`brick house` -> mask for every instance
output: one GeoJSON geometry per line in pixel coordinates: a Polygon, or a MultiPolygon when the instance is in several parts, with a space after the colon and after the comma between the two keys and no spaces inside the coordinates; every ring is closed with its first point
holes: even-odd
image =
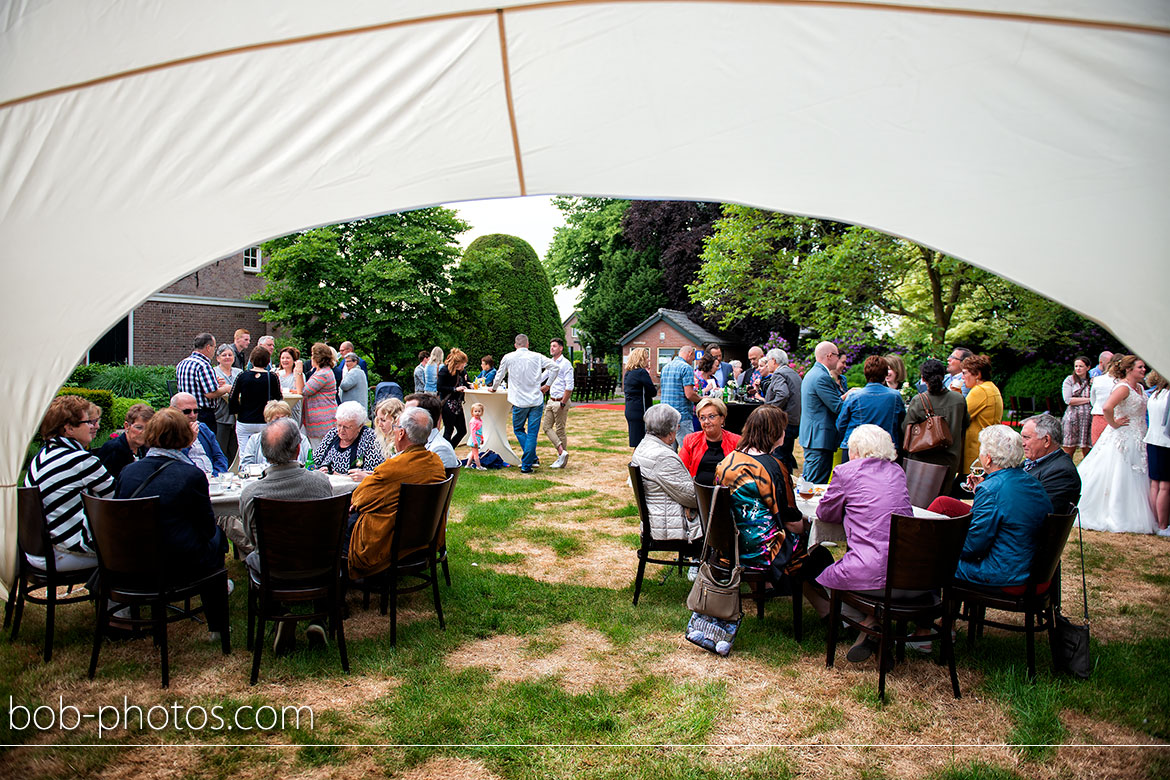
{"type": "Polygon", "coordinates": [[[660,368],[676,356],[683,346],[694,346],[700,355],[704,345],[714,342],[722,346],[725,360],[745,359],[747,349],[737,342],[733,342],[698,325],[680,311],[662,308],[632,329],[619,340],[622,351],[622,361],[624,365],[634,347],[647,347],[650,351],[650,371],[653,381],[658,382],[660,368]]]}
{"type": "Polygon", "coordinates": [[[264,281],[258,275],[263,259],[258,245],[215,262],[179,280],[152,296],[104,335],[90,350],[87,357],[89,362],[159,365],[175,364],[190,353],[193,337],[200,332],[211,332],[219,343],[230,342],[236,329],[241,327],[251,331],[253,347],[261,334],[277,335],[272,324],[261,322],[260,317],[268,308],[266,303],[247,299],[264,288],[264,281]]]}
{"type": "Polygon", "coordinates": [[[578,312],[573,312],[562,324],[564,332],[564,336],[566,347],[566,351],[571,359],[578,353],[583,353],[585,346],[581,343],[579,331],[577,327],[578,317],[578,312]]]}

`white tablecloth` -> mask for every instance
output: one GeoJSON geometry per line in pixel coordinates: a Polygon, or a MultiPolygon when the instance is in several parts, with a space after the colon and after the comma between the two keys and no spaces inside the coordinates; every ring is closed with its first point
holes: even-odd
{"type": "MultiPolygon", "coordinates": [[[[240,516],[240,498],[244,485],[258,481],[254,478],[234,482],[232,488],[218,495],[211,495],[211,501],[216,517],[225,517],[240,516]]],[[[334,474],[329,477],[334,496],[351,493],[359,483],[355,482],[348,475],[334,474]]]]}
{"type": "Polygon", "coordinates": [[[468,430],[471,424],[471,406],[478,402],[484,405],[483,428],[484,441],[483,448],[497,453],[507,463],[515,466],[520,464],[520,458],[510,446],[507,435],[512,425],[512,408],[505,391],[493,392],[486,390],[466,390],[463,410],[468,430]]]}
{"type": "MultiPolygon", "coordinates": [[[[804,517],[812,522],[809,541],[810,546],[822,542],[831,542],[839,544],[844,544],[846,540],[843,524],[821,522],[816,519],[816,509],[821,499],[821,495],[816,495],[806,500],[797,495],[796,500],[797,506],[804,517]]],[[[923,508],[912,507],[914,516],[922,518],[943,518],[947,516],[923,508]]]]}

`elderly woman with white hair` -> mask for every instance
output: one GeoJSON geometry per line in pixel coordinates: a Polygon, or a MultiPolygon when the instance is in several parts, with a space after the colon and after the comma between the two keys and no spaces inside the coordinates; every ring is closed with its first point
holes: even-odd
{"type": "Polygon", "coordinates": [[[696,540],[702,532],[697,510],[698,504],[691,475],[674,449],[675,438],[681,418],[680,413],[671,406],[660,404],[651,406],[644,415],[646,434],[633,453],[631,462],[640,467],[650,521],[652,538],[660,540],[696,540]]]}
{"type": "Polygon", "coordinates": [[[1022,436],[1008,426],[992,425],[979,432],[979,460],[985,471],[985,477],[976,487],[972,509],[972,519],[956,572],[957,578],[978,586],[1000,588],[1026,584],[1036,546],[1036,534],[1044,518],[1053,511],[1052,503],[1040,482],[1022,469],[1024,446],[1022,436]]]}
{"type": "MultiPolygon", "coordinates": [[[[845,556],[826,568],[816,579],[816,584],[806,583],[805,588],[808,599],[823,617],[830,611],[826,592],[816,585],[829,590],[839,589],[875,595],[884,594],[892,514],[911,515],[913,511],[908,492],[905,473],[895,462],[896,450],[889,432],[875,424],[863,424],[853,429],[848,443],[849,460],[834,469],[833,478],[817,508],[817,520],[822,523],[843,523],[848,546],[845,556]]],[[[846,657],[851,661],[860,662],[868,658],[878,646],[863,633],[846,657]]],[[[847,604],[841,608],[847,616],[868,626],[876,626],[876,619],[871,615],[864,615],[847,604]]],[[[894,594],[902,598],[918,595],[899,591],[894,594]]]]}
{"type": "Polygon", "coordinates": [[[328,473],[349,474],[358,483],[385,459],[374,430],[366,426],[368,418],[365,407],[358,402],[350,401],[339,405],[335,412],[336,427],[328,432],[314,450],[314,465],[320,470],[328,473]]]}

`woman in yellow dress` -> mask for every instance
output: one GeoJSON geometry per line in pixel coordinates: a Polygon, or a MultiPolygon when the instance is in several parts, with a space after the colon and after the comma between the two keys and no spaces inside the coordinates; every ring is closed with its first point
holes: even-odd
{"type": "MultiPolygon", "coordinates": [[[[965,432],[963,460],[960,465],[960,473],[965,474],[970,472],[972,462],[976,461],[979,455],[979,434],[985,427],[1000,424],[1003,418],[1004,403],[999,389],[991,380],[991,360],[985,355],[972,355],[962,361],[962,379],[969,391],[966,401],[971,422],[965,432]]],[[[956,391],[960,388],[952,387],[956,391]]]]}

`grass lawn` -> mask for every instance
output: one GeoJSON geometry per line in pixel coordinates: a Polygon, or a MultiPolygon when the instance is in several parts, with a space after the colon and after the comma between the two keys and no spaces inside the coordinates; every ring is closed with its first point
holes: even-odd
{"type": "MultiPolygon", "coordinates": [[[[959,628],[960,701],[952,698],[945,668],[926,658],[908,659],[888,677],[889,704],[878,706],[876,663],[824,665],[825,631],[811,610],[805,614],[805,640],[794,642],[788,603],[770,603],[765,620],[747,616],[731,656],[723,660],[684,642],[686,579],[650,566],[638,607],[631,605],[638,523],[624,469],[629,453],[622,411],[575,409],[569,414],[569,468],[549,470],[556,453],[542,439],[539,455],[546,467],[530,478],[512,470],[461,474],[448,533],[453,585],[440,587],[448,628],[440,631],[427,592],[402,597],[397,649],[388,645],[388,620],[350,594],[351,618],[346,624],[352,673],[342,673],[336,650],[310,651],[303,640],[290,657],[265,657],[258,686],[247,685],[251,656],[244,650],[246,597],[242,587],[232,596],[233,654],[225,659],[198,624],[171,626],[171,688],[160,690],[157,654],[148,639],[106,644],[95,681],[86,678],[93,619],[86,604],[59,608],[55,659],[40,661],[44,609],[30,604],[17,642],[0,641],[0,698],[10,715],[0,721],[0,776],[30,780],[78,775],[114,778],[274,777],[533,778],[919,778],[954,779],[1170,777],[1170,690],[1164,665],[1170,653],[1170,541],[1085,532],[1095,671],[1089,682],[1052,676],[1045,639],[1038,639],[1039,680],[1025,679],[1023,637],[990,630],[971,652],[959,628]],[[74,729],[22,729],[23,710],[63,704],[94,715],[105,705],[105,726],[134,706],[153,713],[158,727],[102,729],[92,717],[74,729]],[[225,728],[198,728],[200,712],[220,712],[225,728]],[[299,725],[286,708],[302,707],[299,725]]],[[[1075,542],[1066,553],[1064,603],[1071,614],[1081,595],[1075,542]]],[[[229,567],[238,585],[245,581],[238,562],[229,567]]]]}

